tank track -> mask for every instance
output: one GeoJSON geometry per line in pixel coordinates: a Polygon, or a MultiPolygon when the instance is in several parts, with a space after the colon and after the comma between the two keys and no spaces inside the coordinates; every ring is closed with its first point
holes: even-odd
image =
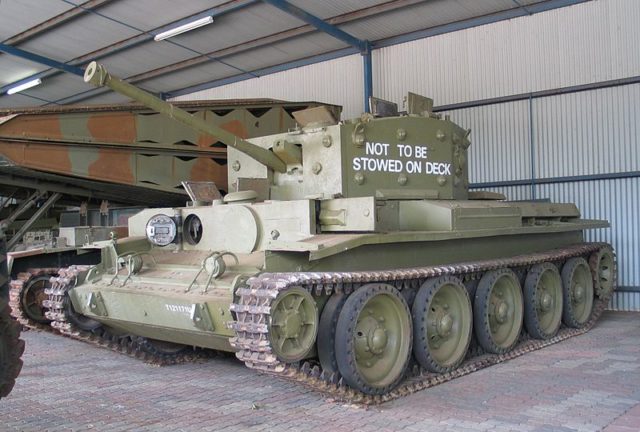
{"type": "MultiPolygon", "coordinates": [[[[315,296],[337,293],[350,294],[362,285],[374,282],[391,284],[398,290],[416,289],[428,278],[444,275],[455,275],[466,281],[480,278],[483,272],[502,268],[523,269],[542,262],[561,263],[569,258],[581,256],[589,260],[593,253],[605,248],[612,249],[607,243],[585,243],[546,252],[509,258],[463,263],[452,265],[370,272],[282,273],[265,273],[249,279],[246,286],[237,289],[237,301],[232,304],[231,309],[236,315],[236,321],[228,325],[237,333],[231,340],[232,346],[238,350],[236,356],[250,368],[289,379],[319,391],[339,401],[369,405],[383,403],[451,380],[481,369],[522,355],[584,333],[593,326],[606,307],[612,292],[603,292],[601,297],[595,296],[591,317],[581,329],[562,327],[554,337],[546,340],[531,339],[523,329],[516,348],[502,355],[487,354],[476,344],[472,343],[464,363],[453,371],[443,374],[436,374],[425,371],[415,364],[409,367],[405,378],[398,387],[386,394],[373,396],[365,394],[348,387],[337,373],[325,373],[316,361],[308,361],[288,364],[279,360],[273,352],[269,336],[270,306],[279,293],[293,287],[302,287],[315,296]]],[[[590,264],[594,278],[594,260],[590,264]]]]}
{"type": "Polygon", "coordinates": [[[0,298],[0,394],[0,398],[6,397],[10,393],[14,386],[15,380],[21,371],[23,363],[21,357],[25,349],[25,342],[19,338],[20,334],[20,325],[11,315],[11,310],[5,298],[0,298]]]}
{"type": "Polygon", "coordinates": [[[197,361],[212,357],[212,353],[202,350],[191,350],[187,349],[183,352],[169,354],[159,351],[147,338],[130,335],[115,335],[102,326],[90,331],[81,328],[70,320],[65,306],[68,300],[67,291],[74,286],[80,273],[88,270],[90,266],[76,266],[60,269],[58,275],[51,278],[51,287],[44,290],[48,297],[44,304],[47,309],[46,317],[51,320],[51,327],[58,331],[62,335],[135,358],[156,366],[163,366],[197,361]]]}
{"type": "Polygon", "coordinates": [[[57,275],[60,269],[58,268],[34,268],[18,274],[15,279],[10,281],[9,301],[12,311],[12,316],[24,327],[30,329],[48,331],[52,331],[52,327],[48,324],[36,322],[29,317],[24,310],[23,304],[20,300],[22,295],[22,291],[30,279],[40,276],[49,275],[57,275]]]}

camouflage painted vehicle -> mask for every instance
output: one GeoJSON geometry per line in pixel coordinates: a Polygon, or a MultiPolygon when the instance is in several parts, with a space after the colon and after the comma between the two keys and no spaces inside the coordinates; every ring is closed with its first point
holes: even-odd
{"type": "MultiPolygon", "coordinates": [[[[182,205],[186,197],[181,187],[181,181],[213,181],[226,188],[226,148],[213,136],[203,134],[139,105],[129,104],[114,105],[68,106],[25,108],[0,111],[0,187],[29,187],[72,195],[88,196],[113,202],[147,206],[182,205]]],[[[178,105],[204,121],[243,138],[268,135],[283,132],[296,125],[290,113],[297,110],[322,105],[315,102],[291,102],[266,99],[241,99],[182,102],[178,105]]],[[[330,108],[339,112],[339,106],[330,108]]]]}
{"type": "Polygon", "coordinates": [[[93,63],[86,69],[85,81],[108,86],[202,132],[211,133],[228,145],[229,192],[222,200],[212,189],[192,190],[192,203],[182,208],[171,207],[146,210],[129,219],[130,238],[103,244],[101,264],[88,268],[72,267],[53,281],[47,304],[56,327],[66,334],[89,340],[108,333],[113,346],[127,352],[147,352],[166,357],[193,346],[233,352],[249,367],[297,380],[345,399],[378,402],[433,385],[587,330],[604,309],[615,285],[616,273],[613,249],[605,243],[584,243],[584,230],[609,226],[606,221],[583,220],[574,204],[507,202],[500,194],[468,191],[469,132],[431,112],[432,100],[409,94],[407,114],[384,117],[367,116],[337,123],[328,111],[320,108],[294,113],[302,128],[287,133],[246,140],[216,130],[185,113],[108,74],[102,66],[93,63]]]}
{"type": "Polygon", "coordinates": [[[21,328],[19,323],[11,316],[11,312],[8,301],[9,297],[7,267],[4,237],[0,231],[0,398],[6,397],[14,387],[15,381],[21,370],[22,366],[22,362],[21,357],[24,351],[25,347],[24,341],[20,339],[21,328]]]}

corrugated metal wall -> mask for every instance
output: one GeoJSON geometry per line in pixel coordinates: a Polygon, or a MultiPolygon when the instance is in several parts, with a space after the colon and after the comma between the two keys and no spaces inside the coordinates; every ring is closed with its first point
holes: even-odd
{"type": "Polygon", "coordinates": [[[549,11],[531,16],[513,19],[380,49],[374,51],[374,95],[399,103],[408,91],[429,95],[440,105],[497,97],[596,82],[640,74],[640,50],[636,49],[640,36],[640,2],[636,0],[598,0],[549,11]]]}
{"type": "MultiPolygon", "coordinates": [[[[373,51],[374,95],[400,104],[407,91],[432,96],[437,106],[624,78],[640,75],[640,25],[640,0],[598,0],[528,16],[388,47],[373,51]]],[[[477,183],[640,171],[640,147],[638,131],[640,120],[640,84],[458,110],[449,112],[455,121],[472,130],[471,180],[477,183]]],[[[618,252],[620,286],[640,287],[639,191],[640,178],[571,182],[557,184],[505,186],[495,189],[516,200],[540,198],[578,203],[584,217],[610,219],[613,228],[589,234],[589,239],[611,241],[618,252]]],[[[319,100],[344,105],[344,118],[357,117],[363,108],[362,59],[358,54],[191,94],[180,99],[268,97],[292,100],[319,100]]],[[[640,293],[618,293],[611,306],[625,310],[640,310],[640,293]]]]}
{"type": "MultiPolygon", "coordinates": [[[[471,181],[475,183],[579,176],[640,171],[639,125],[640,121],[640,84],[630,85],[515,102],[491,105],[447,112],[454,121],[472,129],[471,164],[471,181]]],[[[628,178],[563,182],[546,184],[507,186],[490,188],[515,200],[536,199],[549,199],[555,202],[575,202],[585,218],[606,219],[611,222],[611,229],[588,232],[587,239],[594,241],[604,241],[612,243],[618,255],[618,284],[624,287],[640,287],[640,178],[628,178]]],[[[640,310],[640,293],[620,293],[612,302],[612,307],[624,310],[640,310]]]]}

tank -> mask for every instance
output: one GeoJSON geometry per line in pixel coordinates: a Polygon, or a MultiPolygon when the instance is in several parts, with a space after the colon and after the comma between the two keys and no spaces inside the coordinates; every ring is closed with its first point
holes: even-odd
{"type": "Polygon", "coordinates": [[[0,230],[0,398],[6,397],[14,387],[15,381],[21,370],[23,364],[21,358],[25,348],[24,341],[20,340],[21,326],[11,315],[11,310],[9,304],[9,292],[6,253],[4,235],[0,230]]]}
{"type": "Polygon", "coordinates": [[[432,100],[409,93],[406,113],[397,113],[391,105],[378,100],[376,113],[340,122],[322,107],[293,113],[300,126],[291,132],[245,140],[220,130],[110,75],[104,67],[93,62],[86,68],[85,81],[105,85],[203,133],[214,135],[228,146],[228,194],[222,198],[213,185],[199,184],[190,186],[191,202],[183,207],[147,209],[129,219],[129,237],[101,243],[101,264],[66,269],[47,291],[48,316],[62,333],[163,362],[193,351],[193,347],[232,352],[249,367],[300,382],[339,398],[368,403],[384,401],[445,381],[586,331],[603,311],[616,284],[615,256],[609,244],[584,242],[584,230],[608,227],[607,221],[582,219],[576,205],[544,202],[508,202],[501,194],[469,190],[467,153],[471,132],[432,112],[432,100]]]}

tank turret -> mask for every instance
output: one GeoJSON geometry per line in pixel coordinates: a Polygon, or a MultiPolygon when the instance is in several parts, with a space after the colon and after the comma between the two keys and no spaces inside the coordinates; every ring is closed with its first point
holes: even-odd
{"type": "Polygon", "coordinates": [[[338,123],[328,107],[318,107],[293,114],[302,127],[287,133],[247,140],[242,139],[222,129],[209,124],[185,111],[109,74],[104,66],[92,62],[85,71],[85,81],[98,86],[104,85],[201,132],[210,134],[228,146],[228,165],[229,191],[256,190],[259,199],[287,200],[309,198],[347,198],[373,196],[384,199],[466,199],[468,195],[467,149],[470,145],[469,133],[450,121],[432,113],[423,99],[413,95],[409,109],[404,116],[378,117],[365,114],[361,118],[338,123]]]}

